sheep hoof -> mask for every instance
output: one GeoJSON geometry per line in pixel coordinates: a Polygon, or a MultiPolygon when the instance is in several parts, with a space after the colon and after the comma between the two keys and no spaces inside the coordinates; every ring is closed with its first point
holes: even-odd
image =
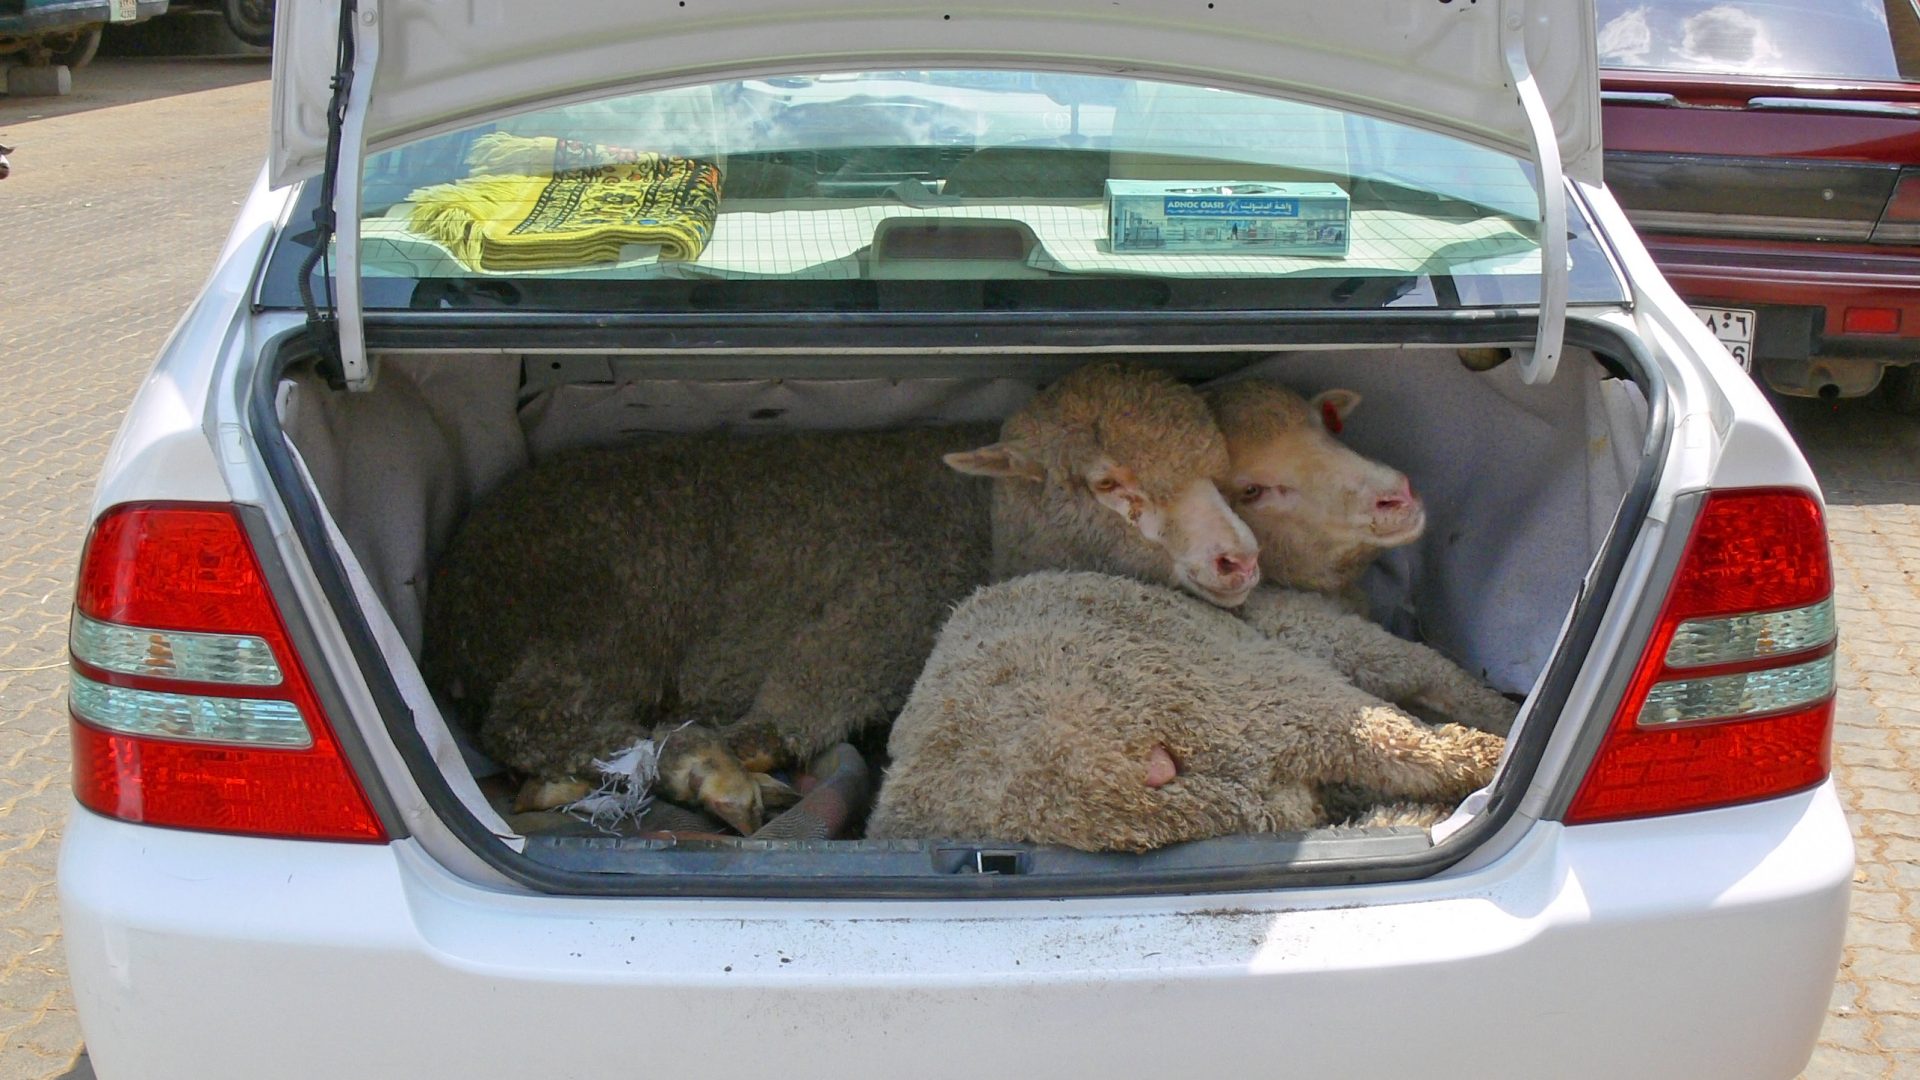
{"type": "Polygon", "coordinates": [[[1148,755],[1146,770],[1146,785],[1152,789],[1157,789],[1173,781],[1178,775],[1178,764],[1165,746],[1156,744],[1148,755]]]}
{"type": "Polygon", "coordinates": [[[521,813],[554,809],[575,802],[591,793],[593,785],[571,777],[560,779],[549,779],[534,777],[524,782],[517,793],[513,805],[514,812],[521,813]]]}
{"type": "Polygon", "coordinates": [[[737,723],[724,732],[726,746],[735,756],[743,768],[755,773],[766,773],[789,765],[791,757],[777,729],[770,723],[763,721],[737,723]]]}
{"type": "Polygon", "coordinates": [[[735,756],[730,737],[695,725],[655,733],[659,746],[660,793],[678,803],[697,804],[746,837],[762,826],[766,808],[798,802],[798,793],[761,771],[745,768],[735,756]]]}

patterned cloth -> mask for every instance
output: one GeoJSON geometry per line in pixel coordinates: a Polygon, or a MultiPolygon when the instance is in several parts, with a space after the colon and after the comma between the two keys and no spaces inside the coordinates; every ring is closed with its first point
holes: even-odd
{"type": "Polygon", "coordinates": [[[467,269],[491,272],[560,268],[617,261],[624,245],[658,244],[661,260],[697,259],[711,237],[719,200],[720,173],[713,163],[549,137],[524,137],[495,133],[479,139],[469,156],[469,178],[413,191],[408,226],[412,232],[443,244],[467,269]]]}

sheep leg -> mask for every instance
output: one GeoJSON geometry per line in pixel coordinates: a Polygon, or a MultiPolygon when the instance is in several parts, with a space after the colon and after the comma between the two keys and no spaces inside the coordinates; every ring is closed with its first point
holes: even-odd
{"type": "Polygon", "coordinates": [[[776,732],[790,762],[802,765],[867,724],[887,721],[901,707],[928,653],[939,621],[938,608],[912,619],[899,610],[904,601],[876,585],[864,594],[858,588],[827,602],[818,616],[800,628],[765,675],[750,707],[737,723],[726,729],[730,741],[740,748],[765,745],[761,732],[776,732]]]}
{"type": "Polygon", "coordinates": [[[1350,740],[1347,772],[1338,778],[1365,785],[1391,797],[1418,799],[1460,799],[1491,781],[1505,744],[1501,737],[1458,725],[1430,726],[1384,703],[1366,707],[1344,735],[1350,740]]]}
{"type": "Polygon", "coordinates": [[[1377,793],[1347,784],[1327,784],[1319,788],[1325,820],[1337,828],[1371,828],[1401,826],[1428,828],[1450,816],[1455,808],[1452,804],[1397,801],[1385,799],[1377,793]]]}
{"type": "Polygon", "coordinates": [[[1388,701],[1425,711],[1444,721],[1503,736],[1509,733],[1519,707],[1494,689],[1477,680],[1440,653],[1420,643],[1405,641],[1372,624],[1362,622],[1371,632],[1347,644],[1339,668],[1356,686],[1388,701]]]}
{"type": "Polygon", "coordinates": [[[1454,808],[1443,804],[1428,803],[1396,802],[1373,806],[1351,816],[1339,824],[1343,828],[1378,828],[1406,826],[1428,829],[1451,815],[1454,808]]]}
{"type": "Polygon", "coordinates": [[[1390,799],[1457,800],[1492,780],[1504,746],[1503,737],[1453,724],[1431,726],[1339,679],[1328,677],[1304,713],[1295,712],[1287,730],[1275,733],[1276,746],[1283,749],[1286,768],[1292,776],[1306,775],[1322,783],[1337,782],[1359,785],[1390,799]]]}
{"type": "Polygon", "coordinates": [[[550,809],[575,800],[591,790],[595,759],[609,759],[648,734],[642,716],[658,703],[659,693],[645,694],[636,683],[637,666],[589,646],[553,644],[530,648],[493,690],[476,732],[480,746],[498,761],[528,776],[516,800],[516,811],[550,809]]]}
{"type": "Polygon", "coordinates": [[[1419,708],[1449,722],[1504,736],[1510,729],[1519,707],[1430,647],[1397,637],[1378,625],[1344,610],[1337,602],[1318,594],[1286,590],[1260,590],[1245,606],[1242,617],[1275,642],[1327,662],[1365,692],[1398,705],[1419,708]]]}
{"type": "Polygon", "coordinates": [[[774,778],[744,766],[727,737],[700,726],[664,724],[657,727],[653,735],[658,751],[659,791],[666,799],[683,804],[701,806],[744,835],[751,835],[763,825],[767,811],[782,809],[798,801],[798,793],[774,778]]]}
{"type": "Polygon", "coordinates": [[[575,777],[570,776],[558,779],[528,778],[518,790],[511,806],[515,813],[550,810],[570,804],[584,798],[593,791],[593,784],[575,777]]]}

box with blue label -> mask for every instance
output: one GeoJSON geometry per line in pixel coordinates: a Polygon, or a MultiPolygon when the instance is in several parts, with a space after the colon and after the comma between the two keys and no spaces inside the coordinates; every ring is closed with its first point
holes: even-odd
{"type": "Polygon", "coordinates": [[[1107,179],[1106,190],[1110,246],[1116,252],[1226,253],[1345,256],[1349,242],[1349,202],[1347,194],[1335,184],[1232,181],[1155,181],[1107,179]]]}

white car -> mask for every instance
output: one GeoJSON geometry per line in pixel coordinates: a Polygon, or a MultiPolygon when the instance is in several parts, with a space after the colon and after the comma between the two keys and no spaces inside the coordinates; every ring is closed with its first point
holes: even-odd
{"type": "Polygon", "coordinates": [[[1661,278],[1602,181],[1593,12],[1589,0],[1453,0],[1352,4],[1078,0],[1032,5],[716,0],[502,4],[303,0],[279,5],[271,154],[211,277],[134,400],[99,483],[72,623],[75,807],[61,854],[60,891],[71,978],[93,1066],[101,1078],[964,1076],[1794,1077],[1811,1055],[1839,960],[1854,852],[1829,773],[1835,634],[1823,506],[1812,473],[1755,386],[1661,278]],[[434,558],[478,495],[553,450],[659,433],[885,427],[1002,418],[1038,386],[1091,358],[1119,354],[1198,380],[1255,375],[1365,395],[1343,438],[1409,474],[1430,510],[1424,540],[1371,572],[1372,611],[1525,702],[1497,779],[1437,826],[1225,837],[1133,856],[955,839],[686,842],[579,827],[528,829],[416,665],[434,558]],[[1167,189],[1117,244],[1106,192],[1121,179],[1167,189]],[[682,169],[708,187],[668,196],[645,170],[682,169]],[[1317,226],[1300,228],[1303,192],[1335,200],[1317,226]]]}

